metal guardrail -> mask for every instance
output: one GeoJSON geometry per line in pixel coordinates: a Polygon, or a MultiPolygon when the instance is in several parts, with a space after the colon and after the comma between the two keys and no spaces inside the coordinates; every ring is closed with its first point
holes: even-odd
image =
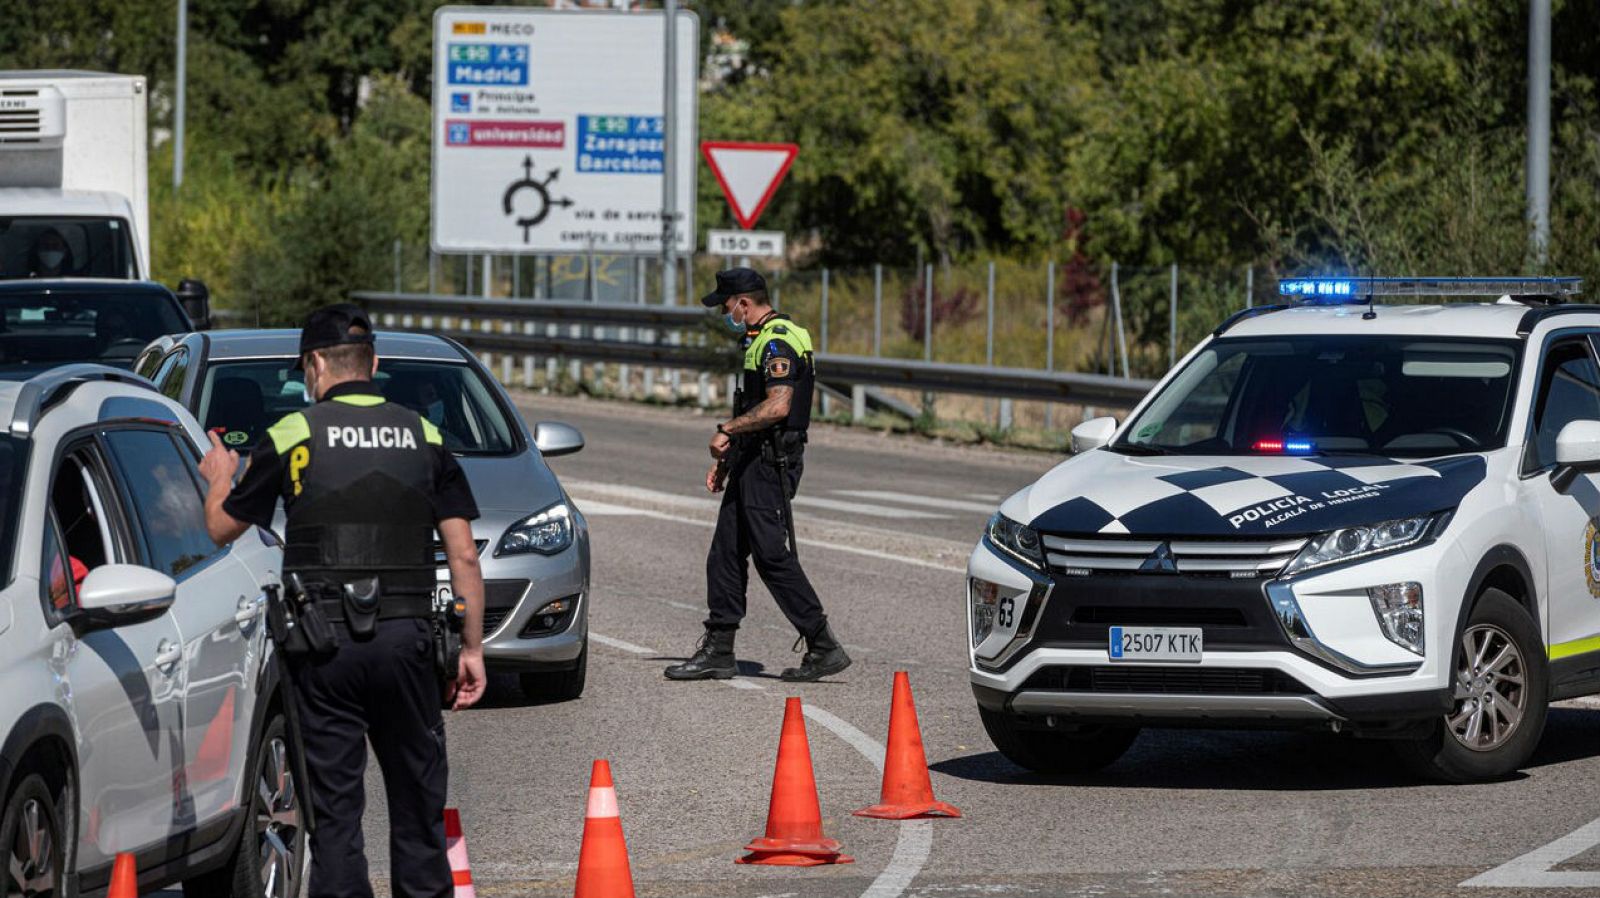
{"type": "MultiPolygon", "coordinates": [[[[950,392],[1003,398],[1071,403],[1110,408],[1132,408],[1154,385],[1154,381],[1085,374],[828,353],[817,353],[818,374],[832,383],[844,382],[932,392],[950,392]]],[[[352,298],[374,316],[418,317],[523,324],[584,324],[647,329],[697,328],[703,326],[708,314],[698,307],[536,300],[487,299],[440,295],[357,291],[352,298]]],[[[463,328],[439,328],[432,321],[398,325],[398,329],[430,332],[455,339],[472,350],[701,370],[734,367],[736,350],[654,340],[631,341],[463,328]]]]}

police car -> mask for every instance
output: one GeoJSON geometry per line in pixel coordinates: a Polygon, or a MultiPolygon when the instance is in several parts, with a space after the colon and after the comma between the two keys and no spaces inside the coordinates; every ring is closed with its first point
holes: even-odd
{"type": "Polygon", "coordinates": [[[987,732],[1006,757],[1036,771],[1094,770],[1119,758],[1143,726],[1311,728],[1391,739],[1412,767],[1430,778],[1464,782],[1503,775],[1527,761],[1540,739],[1550,701],[1600,692],[1600,306],[1570,304],[1581,284],[1572,278],[1284,280],[1286,304],[1247,310],[1227,320],[1165,377],[1124,422],[1099,417],[1073,429],[1074,456],[1004,502],[968,561],[969,674],[987,732]]]}
{"type": "Polygon", "coordinates": [[[296,896],[307,858],[297,760],[290,757],[280,681],[264,632],[265,589],[276,581],[282,552],[270,534],[255,530],[219,549],[207,536],[198,468],[202,432],[196,419],[141,378],[107,366],[81,364],[55,368],[21,382],[0,383],[0,695],[0,895],[50,896],[104,893],[117,852],[135,853],[142,890],[182,881],[187,895],[296,896]]]}

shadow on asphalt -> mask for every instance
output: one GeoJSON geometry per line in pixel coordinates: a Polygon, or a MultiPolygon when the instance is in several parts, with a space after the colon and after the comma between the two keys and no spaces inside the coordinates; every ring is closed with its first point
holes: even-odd
{"type": "MultiPolygon", "coordinates": [[[[930,765],[930,770],[962,779],[1002,785],[1053,785],[1083,787],[1203,790],[1302,790],[1394,789],[1431,785],[1409,774],[1384,742],[1321,734],[1267,732],[1146,729],[1128,752],[1112,766],[1092,774],[1069,776],[1041,775],[1021,768],[994,751],[946,759],[930,765]]],[[[1539,749],[1524,769],[1530,769],[1600,757],[1600,709],[1552,708],[1539,749]]],[[[1503,781],[1526,779],[1526,772],[1516,772],[1503,781]]]]}

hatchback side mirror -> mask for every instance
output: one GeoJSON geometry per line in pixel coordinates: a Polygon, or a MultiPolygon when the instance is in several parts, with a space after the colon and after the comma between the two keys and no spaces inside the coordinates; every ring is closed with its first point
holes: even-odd
{"type": "Polygon", "coordinates": [[[78,603],[85,623],[90,627],[110,627],[147,620],[166,610],[175,601],[176,583],[172,577],[150,568],[126,564],[105,564],[91,570],[79,588],[78,603]]]}
{"type": "Polygon", "coordinates": [[[210,328],[209,289],[202,280],[186,278],[180,280],[176,294],[186,314],[196,330],[206,330],[210,328]]]}
{"type": "Polygon", "coordinates": [[[1557,434],[1555,452],[1555,466],[1551,473],[1552,483],[1558,491],[1564,491],[1579,474],[1600,472],[1600,421],[1590,420],[1576,420],[1568,423],[1557,434]]]}
{"type": "Polygon", "coordinates": [[[1109,443],[1116,431],[1117,423],[1115,417],[1095,417],[1072,428],[1070,443],[1073,454],[1078,454],[1102,447],[1109,443]]]}
{"type": "Polygon", "coordinates": [[[585,446],[583,435],[575,428],[562,422],[537,422],[534,429],[534,443],[544,457],[552,457],[576,453],[585,446]]]}

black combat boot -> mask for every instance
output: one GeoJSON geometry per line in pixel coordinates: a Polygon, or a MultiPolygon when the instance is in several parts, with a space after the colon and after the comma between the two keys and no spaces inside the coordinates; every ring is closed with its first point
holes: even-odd
{"type": "Polygon", "coordinates": [[[737,669],[734,649],[735,629],[714,629],[708,628],[702,637],[693,656],[684,662],[666,668],[664,674],[667,679],[677,680],[730,679],[736,675],[737,669]]]}
{"type": "Polygon", "coordinates": [[[780,676],[784,681],[813,681],[841,672],[850,666],[851,660],[825,622],[815,634],[804,638],[807,648],[799,667],[785,669],[780,676]]]}

